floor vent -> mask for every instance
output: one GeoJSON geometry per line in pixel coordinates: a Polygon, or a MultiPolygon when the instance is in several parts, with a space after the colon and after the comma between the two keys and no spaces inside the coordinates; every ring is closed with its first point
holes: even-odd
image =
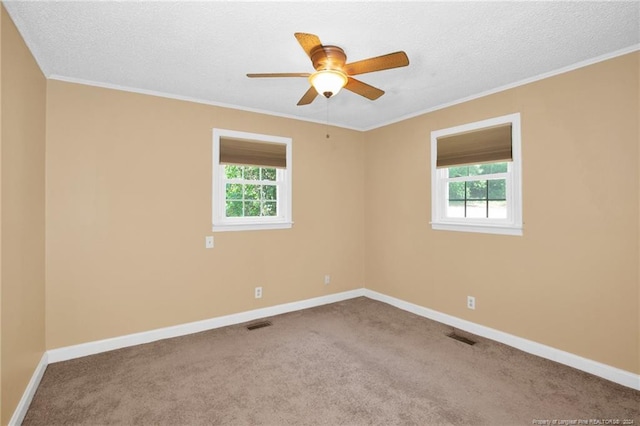
{"type": "Polygon", "coordinates": [[[272,325],[273,324],[269,321],[261,321],[248,325],[246,328],[249,330],[253,330],[262,328],[267,327],[272,325]]]}
{"type": "Polygon", "coordinates": [[[457,335],[454,331],[446,335],[451,338],[469,345],[474,345],[476,342],[465,337],[457,335]]]}

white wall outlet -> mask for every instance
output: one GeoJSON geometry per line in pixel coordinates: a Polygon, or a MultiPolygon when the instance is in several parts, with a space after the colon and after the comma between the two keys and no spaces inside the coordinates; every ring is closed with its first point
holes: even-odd
{"type": "Polygon", "coordinates": [[[214,248],[214,237],[212,236],[206,236],[205,239],[205,248],[210,249],[210,248],[214,248]]]}
{"type": "Polygon", "coordinates": [[[254,296],[257,300],[258,299],[262,298],[262,287],[256,287],[254,291],[254,296]]]}
{"type": "Polygon", "coordinates": [[[467,296],[467,308],[470,309],[475,310],[476,306],[476,302],[475,297],[471,296],[467,296]]]}
{"type": "Polygon", "coordinates": [[[331,276],[329,275],[325,275],[324,278],[324,284],[326,285],[330,284],[331,280],[331,276]]]}

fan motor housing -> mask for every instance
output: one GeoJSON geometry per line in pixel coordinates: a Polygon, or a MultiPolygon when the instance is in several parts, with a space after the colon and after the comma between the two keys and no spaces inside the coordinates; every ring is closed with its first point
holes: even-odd
{"type": "Polygon", "coordinates": [[[325,70],[342,70],[342,68],[346,62],[346,55],[341,47],[329,45],[319,45],[310,52],[310,56],[315,69],[318,71],[325,70]]]}

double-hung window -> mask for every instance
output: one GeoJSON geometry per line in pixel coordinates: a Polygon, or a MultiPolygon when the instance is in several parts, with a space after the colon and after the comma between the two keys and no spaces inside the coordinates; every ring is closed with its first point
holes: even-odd
{"type": "Polygon", "coordinates": [[[514,235],[522,235],[522,199],[520,141],[520,114],[509,115],[431,132],[432,207],[432,229],[492,233],[514,235]]]}
{"type": "Polygon", "coordinates": [[[228,231],[290,228],[292,224],[291,215],[291,138],[256,134],[220,129],[213,129],[213,192],[212,219],[214,231],[228,231]]]}

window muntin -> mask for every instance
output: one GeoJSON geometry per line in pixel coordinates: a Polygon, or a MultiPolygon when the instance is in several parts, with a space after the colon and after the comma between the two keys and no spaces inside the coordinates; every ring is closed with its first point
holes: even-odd
{"type": "Polygon", "coordinates": [[[224,171],[225,195],[225,214],[227,218],[236,217],[278,217],[278,196],[279,188],[282,184],[283,173],[274,168],[240,165],[223,165],[224,171]]]}
{"type": "Polygon", "coordinates": [[[292,224],[291,217],[291,139],[275,136],[263,135],[219,129],[214,129],[213,152],[213,177],[212,222],[214,231],[228,231],[290,228],[292,224]]]}
{"type": "Polygon", "coordinates": [[[506,196],[509,162],[493,163],[452,167],[443,169],[449,175],[441,180],[446,186],[446,197],[447,203],[445,215],[448,218],[473,218],[506,219],[508,215],[507,200],[506,196]]]}
{"type": "Polygon", "coordinates": [[[514,235],[522,235],[521,196],[520,119],[519,113],[431,132],[432,198],[432,229],[492,233],[514,235]],[[456,154],[463,153],[452,160],[451,147],[438,147],[440,141],[455,141],[456,145],[453,149],[456,154]],[[477,159],[482,158],[494,158],[494,161],[465,164],[464,157],[477,159]],[[446,161],[441,161],[438,157],[439,152],[448,154],[446,161]],[[510,149],[505,149],[505,137],[511,140],[510,149]],[[438,161],[446,166],[437,167],[438,161]],[[473,146],[475,139],[479,146],[473,146]],[[505,136],[505,129],[510,133],[505,136]]]}

